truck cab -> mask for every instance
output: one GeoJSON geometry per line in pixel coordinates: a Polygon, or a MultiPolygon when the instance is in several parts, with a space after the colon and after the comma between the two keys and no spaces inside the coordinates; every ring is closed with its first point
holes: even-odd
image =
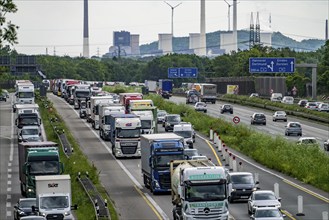
{"type": "Polygon", "coordinates": [[[99,114],[100,121],[99,126],[99,133],[100,137],[104,140],[110,140],[110,131],[111,133],[110,124],[110,115],[113,114],[124,114],[125,112],[125,107],[122,105],[113,104],[113,105],[106,106],[101,106],[99,114]]]}
{"type": "Polygon", "coordinates": [[[173,132],[178,135],[183,137],[184,139],[184,147],[187,148],[193,148],[193,143],[195,143],[195,133],[192,124],[187,122],[181,122],[180,124],[176,125],[174,125],[173,132]]]}

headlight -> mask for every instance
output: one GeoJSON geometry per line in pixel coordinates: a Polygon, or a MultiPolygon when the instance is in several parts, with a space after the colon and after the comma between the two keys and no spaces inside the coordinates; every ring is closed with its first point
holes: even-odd
{"type": "Polygon", "coordinates": [[[281,206],[281,204],[277,204],[276,206],[275,204],[275,207],[280,208],[281,206]]]}
{"type": "Polygon", "coordinates": [[[251,190],[254,191],[258,190],[257,189],[257,187],[255,187],[251,190]]]}
{"type": "Polygon", "coordinates": [[[232,189],[231,191],[234,192],[237,190],[233,188],[232,189]]]}
{"type": "Polygon", "coordinates": [[[160,186],[158,182],[159,181],[154,180],[155,186],[155,188],[160,188],[160,186]]]}
{"type": "Polygon", "coordinates": [[[68,211],[64,213],[64,216],[68,216],[72,214],[70,213],[72,212],[68,211]]]}
{"type": "Polygon", "coordinates": [[[39,213],[40,216],[46,217],[46,213],[41,213],[43,212],[39,213]]]}
{"type": "Polygon", "coordinates": [[[25,215],[25,212],[21,210],[18,210],[18,214],[21,215],[25,215]]]}

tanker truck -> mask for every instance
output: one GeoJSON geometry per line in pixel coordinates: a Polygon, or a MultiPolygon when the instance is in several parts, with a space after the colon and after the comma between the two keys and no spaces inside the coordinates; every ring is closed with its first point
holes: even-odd
{"type": "Polygon", "coordinates": [[[173,211],[172,210],[174,220],[210,219],[227,220],[229,216],[227,196],[226,188],[227,190],[226,173],[224,167],[217,166],[207,159],[201,160],[178,160],[170,162],[171,188],[172,202],[174,206],[173,211]]]}

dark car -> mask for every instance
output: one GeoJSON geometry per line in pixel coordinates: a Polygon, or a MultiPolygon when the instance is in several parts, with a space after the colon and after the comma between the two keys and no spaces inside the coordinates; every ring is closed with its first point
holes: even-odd
{"type": "Polygon", "coordinates": [[[171,96],[171,94],[167,91],[162,91],[161,96],[166,99],[169,99],[171,96]]]}
{"type": "Polygon", "coordinates": [[[227,174],[228,192],[228,199],[230,203],[236,201],[234,200],[242,199],[247,201],[250,196],[253,192],[257,190],[257,184],[259,184],[259,182],[254,180],[252,173],[246,172],[232,172],[227,174]]]}
{"type": "Polygon", "coordinates": [[[164,127],[166,132],[169,131],[173,131],[174,124],[175,125],[180,124],[181,120],[181,119],[180,115],[176,114],[169,114],[167,115],[166,115],[163,123],[163,127],[164,127]]]}
{"type": "Polygon", "coordinates": [[[20,198],[14,207],[14,219],[17,220],[21,219],[21,217],[33,215],[35,214],[32,210],[32,206],[36,206],[36,198],[20,198]]]}
{"type": "Polygon", "coordinates": [[[0,101],[5,101],[6,102],[9,97],[9,95],[8,91],[4,90],[3,90],[1,91],[0,92],[0,101]]]}
{"type": "Polygon", "coordinates": [[[327,139],[324,143],[324,150],[329,151],[329,139],[327,139]]]}
{"type": "Polygon", "coordinates": [[[305,100],[303,99],[299,101],[298,104],[300,107],[305,107],[308,102],[308,100],[305,100]]]}
{"type": "Polygon", "coordinates": [[[252,126],[254,124],[261,124],[266,125],[266,118],[265,114],[261,113],[254,113],[251,117],[251,122],[252,126]]]}
{"type": "Polygon", "coordinates": [[[188,158],[186,158],[187,160],[191,160],[193,156],[200,156],[197,149],[184,149],[184,155],[188,158]]]}
{"type": "Polygon", "coordinates": [[[233,114],[233,106],[229,104],[225,104],[223,105],[222,105],[220,109],[220,113],[222,114],[226,112],[230,112],[228,113],[233,114]]]}

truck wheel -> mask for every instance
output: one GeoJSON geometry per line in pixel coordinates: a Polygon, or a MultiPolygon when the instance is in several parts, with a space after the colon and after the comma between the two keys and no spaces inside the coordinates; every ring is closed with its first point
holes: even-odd
{"type": "Polygon", "coordinates": [[[230,195],[228,198],[229,203],[233,203],[234,200],[233,199],[230,195]]]}

